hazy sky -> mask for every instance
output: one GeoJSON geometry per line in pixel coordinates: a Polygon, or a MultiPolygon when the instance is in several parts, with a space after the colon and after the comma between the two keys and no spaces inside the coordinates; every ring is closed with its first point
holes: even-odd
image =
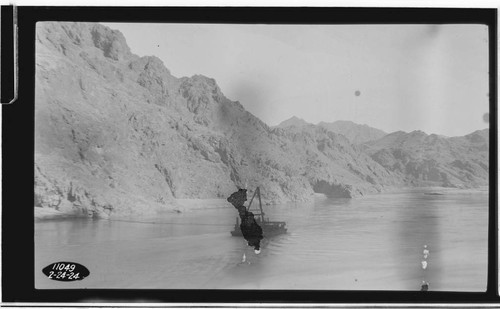
{"type": "Polygon", "coordinates": [[[381,129],[387,132],[421,130],[425,132],[451,136],[464,135],[488,127],[483,117],[488,111],[488,38],[487,27],[483,25],[296,25],[219,25],[197,24],[106,24],[104,24],[123,33],[133,53],[140,55],[154,55],[160,58],[173,75],[179,77],[201,74],[215,79],[222,91],[229,99],[240,102],[249,111],[270,125],[275,125],[295,115],[311,123],[349,120],[381,129]]]}

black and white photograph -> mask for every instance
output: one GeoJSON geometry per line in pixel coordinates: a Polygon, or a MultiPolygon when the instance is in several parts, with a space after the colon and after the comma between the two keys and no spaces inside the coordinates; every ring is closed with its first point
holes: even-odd
{"type": "Polygon", "coordinates": [[[417,291],[483,292],[487,290],[490,157],[490,93],[488,25],[476,24],[320,24],[142,23],[42,21],[36,23],[35,57],[34,166],[34,280],[36,289],[141,289],[417,291]]]}

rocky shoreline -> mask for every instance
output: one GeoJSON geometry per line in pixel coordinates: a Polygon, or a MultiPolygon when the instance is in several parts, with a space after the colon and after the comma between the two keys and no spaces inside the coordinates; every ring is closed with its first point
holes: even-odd
{"type": "MultiPolygon", "coordinates": [[[[34,215],[36,221],[54,220],[63,219],[109,219],[110,217],[125,218],[139,218],[145,216],[150,216],[155,213],[149,212],[133,216],[125,214],[110,215],[101,213],[92,214],[88,213],[77,213],[73,211],[60,211],[50,208],[35,207],[34,215]]],[[[223,208],[230,207],[226,199],[177,199],[167,208],[159,210],[158,213],[164,214],[167,213],[174,215],[192,211],[223,208]]],[[[451,194],[472,194],[483,193],[487,194],[490,189],[486,186],[475,188],[455,188],[431,186],[429,187],[397,187],[387,188],[384,192],[365,195],[367,196],[381,194],[388,194],[401,193],[411,191],[427,195],[436,195],[443,196],[451,194]]],[[[313,197],[313,202],[328,199],[329,197],[323,194],[315,193],[313,197]]],[[[312,202],[303,202],[308,205],[312,202]]],[[[271,207],[267,202],[267,206],[271,207]]]]}

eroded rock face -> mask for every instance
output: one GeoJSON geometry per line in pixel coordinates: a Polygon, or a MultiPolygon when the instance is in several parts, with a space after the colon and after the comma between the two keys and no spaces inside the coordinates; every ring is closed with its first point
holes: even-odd
{"type": "Polygon", "coordinates": [[[487,185],[489,174],[488,152],[489,148],[489,129],[477,131],[463,137],[455,137],[449,138],[433,134],[428,135],[420,131],[416,131],[408,133],[402,132],[395,132],[384,137],[379,140],[367,143],[367,149],[373,159],[389,170],[399,174],[408,185],[419,186],[437,186],[467,188],[487,185]]]}
{"type": "Polygon", "coordinates": [[[366,125],[361,125],[354,123],[350,121],[336,121],[331,123],[321,122],[318,125],[323,127],[328,130],[336,133],[344,135],[352,143],[358,145],[367,142],[377,140],[381,138],[386,135],[386,133],[378,129],[373,128],[366,125]]]}
{"type": "MultiPolygon", "coordinates": [[[[43,22],[37,24],[36,61],[35,152],[36,176],[35,180],[36,206],[55,208],[75,214],[104,216],[118,214],[137,215],[175,209],[178,198],[225,198],[238,187],[252,189],[260,185],[264,203],[280,203],[288,201],[311,202],[315,191],[335,197],[353,197],[368,193],[380,192],[386,186],[402,184],[403,175],[383,162],[376,162],[359,146],[353,145],[344,137],[316,126],[299,129],[287,128],[271,128],[243,108],[241,104],[226,98],[214,79],[200,75],[179,78],[172,76],[161,60],[153,56],[139,57],[131,53],[122,34],[101,25],[85,23],[57,23],[43,22]]],[[[385,160],[394,160],[389,155],[385,160]]]]}

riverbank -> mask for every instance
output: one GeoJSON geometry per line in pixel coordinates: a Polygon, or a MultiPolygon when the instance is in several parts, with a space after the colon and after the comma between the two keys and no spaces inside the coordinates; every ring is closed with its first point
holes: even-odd
{"type": "MultiPolygon", "coordinates": [[[[188,212],[201,209],[210,209],[223,208],[231,206],[225,199],[175,199],[172,203],[157,211],[158,214],[165,214],[172,213],[172,214],[188,212]]],[[[35,220],[52,220],[57,219],[80,218],[85,218],[90,216],[75,212],[71,212],[59,211],[53,208],[35,207],[34,210],[34,214],[35,220]]],[[[111,214],[105,218],[126,218],[132,216],[128,214],[111,214]]],[[[146,215],[150,217],[150,214],[146,215]]]]}
{"type": "MultiPolygon", "coordinates": [[[[223,198],[221,199],[175,199],[163,208],[156,211],[159,214],[177,214],[204,209],[213,209],[229,207],[232,206],[223,198]]],[[[480,192],[488,192],[488,186],[462,189],[445,187],[386,187],[383,192],[370,194],[352,199],[358,199],[374,195],[412,191],[417,193],[420,192],[427,194],[443,195],[446,194],[472,194],[480,192]]],[[[34,216],[36,220],[48,220],[74,218],[84,218],[89,216],[81,213],[60,211],[50,208],[35,207],[34,216]]],[[[122,214],[115,213],[105,218],[127,218],[132,217],[136,218],[137,214],[132,215],[124,213],[122,214]]],[[[314,200],[329,199],[324,194],[314,193],[314,200]]],[[[268,208],[273,206],[264,206],[268,208]]],[[[147,214],[149,217],[151,214],[147,214]]]]}

